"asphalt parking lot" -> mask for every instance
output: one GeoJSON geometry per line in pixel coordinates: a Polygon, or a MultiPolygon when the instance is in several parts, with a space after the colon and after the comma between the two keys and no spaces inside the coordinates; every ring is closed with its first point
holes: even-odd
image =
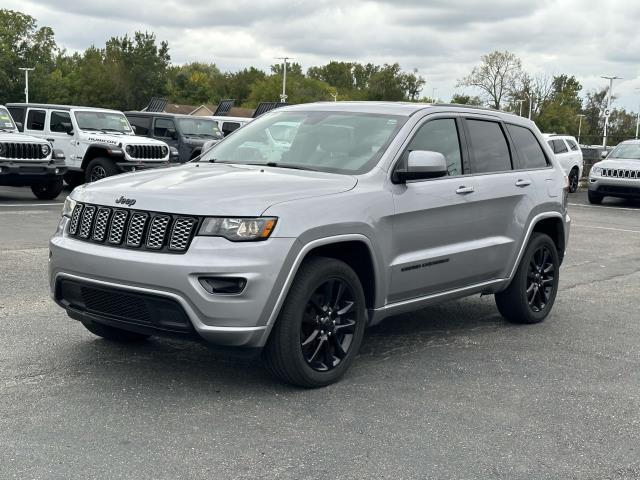
{"type": "Polygon", "coordinates": [[[47,283],[47,241],[57,222],[63,197],[49,203],[34,200],[29,189],[0,188],[0,479],[138,478],[142,479],[371,478],[640,479],[640,202],[606,199],[602,206],[588,206],[585,191],[571,196],[572,237],[554,310],[545,323],[529,327],[506,324],[497,313],[492,297],[475,297],[392,318],[368,332],[359,358],[341,383],[311,392],[276,383],[258,362],[223,360],[201,345],[157,338],[138,346],[115,345],[93,336],[49,299],[47,283]]]}

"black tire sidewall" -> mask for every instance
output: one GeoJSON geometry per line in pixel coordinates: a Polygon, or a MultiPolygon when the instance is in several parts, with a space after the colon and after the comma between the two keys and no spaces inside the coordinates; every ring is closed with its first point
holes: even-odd
{"type": "Polygon", "coordinates": [[[119,172],[115,164],[110,160],[106,158],[101,157],[97,157],[89,162],[85,171],[85,179],[86,183],[91,183],[91,174],[93,169],[97,166],[101,166],[105,170],[106,174],[106,178],[118,174],[119,172]]]}
{"type": "Polygon", "coordinates": [[[291,357],[288,361],[294,377],[301,381],[294,382],[302,386],[311,387],[324,386],[334,382],[344,375],[353,362],[361,345],[367,319],[365,296],[358,276],[346,263],[330,258],[315,258],[304,263],[294,281],[279,316],[270,340],[272,348],[283,348],[291,357]],[[358,310],[358,316],[353,341],[345,358],[333,369],[327,372],[320,372],[313,369],[305,360],[300,343],[301,316],[312,293],[323,283],[332,278],[336,278],[347,282],[353,291],[358,310]]]}
{"type": "Polygon", "coordinates": [[[569,191],[570,193],[574,193],[578,190],[579,184],[579,180],[580,180],[578,176],[579,174],[579,170],[575,167],[570,171],[569,176],[569,191]],[[577,180],[575,184],[575,188],[574,188],[572,180],[572,176],[577,178],[577,180]]]}
{"type": "Polygon", "coordinates": [[[62,192],[63,188],[63,182],[61,177],[56,178],[48,183],[33,185],[31,189],[33,193],[38,199],[45,200],[51,200],[56,198],[62,192]]]}
{"type": "Polygon", "coordinates": [[[555,244],[548,235],[540,233],[534,233],[522,259],[521,265],[518,270],[518,289],[529,320],[527,323],[536,323],[540,322],[546,318],[550,312],[554,304],[557,293],[559,281],[559,258],[555,244]],[[527,278],[528,265],[535,252],[542,246],[546,246],[552,254],[555,273],[555,279],[549,301],[543,310],[539,312],[534,312],[529,306],[526,298],[527,278]]]}

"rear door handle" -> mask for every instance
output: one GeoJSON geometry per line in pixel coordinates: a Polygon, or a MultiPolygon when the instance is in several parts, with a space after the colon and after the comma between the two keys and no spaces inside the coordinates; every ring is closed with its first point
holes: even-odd
{"type": "Polygon", "coordinates": [[[524,179],[520,179],[516,181],[515,186],[521,187],[525,187],[531,185],[531,181],[529,180],[524,179]]]}
{"type": "Polygon", "coordinates": [[[460,186],[456,191],[457,194],[466,194],[474,192],[474,187],[472,186],[460,186]]]}

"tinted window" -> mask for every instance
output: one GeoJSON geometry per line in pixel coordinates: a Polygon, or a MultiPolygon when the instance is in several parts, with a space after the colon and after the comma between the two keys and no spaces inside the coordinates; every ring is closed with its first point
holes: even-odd
{"type": "Polygon", "coordinates": [[[506,125],[518,154],[522,168],[526,169],[546,167],[548,164],[543,151],[534,134],[528,129],[523,127],[512,125],[506,125]]]}
{"type": "MultiPolygon", "coordinates": [[[[22,107],[9,107],[8,109],[15,122],[19,122],[23,124],[24,124],[25,111],[26,110],[22,107]]],[[[22,132],[24,125],[23,126],[23,127],[18,129],[22,132]]]]}
{"type": "Polygon", "coordinates": [[[467,124],[474,161],[473,170],[474,173],[482,173],[506,171],[512,169],[510,154],[507,142],[501,127],[498,123],[489,121],[473,120],[466,120],[467,124]]]}
{"type": "Polygon", "coordinates": [[[462,163],[459,139],[456,123],[454,119],[437,119],[425,123],[418,131],[411,141],[401,160],[405,166],[409,152],[416,150],[434,151],[443,154],[447,162],[449,176],[462,175],[462,163]]]}
{"type": "Polygon", "coordinates": [[[159,118],[155,120],[154,129],[154,136],[159,137],[169,137],[168,130],[172,130],[175,131],[175,126],[173,121],[166,119],[159,118]]]}
{"type": "Polygon", "coordinates": [[[53,111],[55,112],[51,112],[50,125],[50,131],[55,132],[66,133],[65,125],[66,123],[69,127],[71,124],[70,114],[67,112],[57,112],[53,111]]]}
{"type": "Polygon", "coordinates": [[[226,135],[236,130],[240,127],[240,124],[235,122],[223,122],[222,127],[222,131],[224,135],[226,135]]]}
{"type": "Polygon", "coordinates": [[[151,117],[141,117],[127,116],[128,120],[129,120],[130,124],[136,128],[135,133],[141,135],[148,135],[149,133],[151,122],[151,117]]]}
{"type": "Polygon", "coordinates": [[[566,140],[570,148],[570,149],[575,151],[579,150],[579,145],[578,147],[577,143],[570,139],[568,139],[566,140]]]}
{"type": "Polygon", "coordinates": [[[29,110],[27,117],[27,124],[26,128],[30,130],[40,130],[40,131],[44,130],[45,121],[46,113],[44,110],[29,110]]]}
{"type": "Polygon", "coordinates": [[[552,141],[553,143],[553,149],[556,154],[564,153],[568,152],[568,149],[566,145],[563,140],[559,139],[557,139],[552,141]]]}

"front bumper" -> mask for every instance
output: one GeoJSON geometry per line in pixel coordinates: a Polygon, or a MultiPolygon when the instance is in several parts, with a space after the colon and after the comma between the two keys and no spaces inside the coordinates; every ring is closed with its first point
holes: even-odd
{"type": "Polygon", "coordinates": [[[170,160],[162,161],[148,162],[132,160],[130,161],[115,162],[117,167],[121,172],[131,172],[135,171],[152,169],[157,168],[162,168],[171,166],[170,160]]]}
{"type": "Polygon", "coordinates": [[[9,186],[30,186],[36,184],[47,183],[59,176],[60,177],[66,173],[67,169],[63,160],[35,161],[0,160],[0,185],[9,186]]]}
{"type": "MultiPolygon", "coordinates": [[[[297,249],[297,241],[291,238],[272,238],[264,242],[233,243],[222,238],[208,237],[195,237],[186,253],[179,255],[112,247],[81,241],[68,237],[65,232],[68,219],[63,218],[56,233],[50,242],[49,276],[52,298],[74,318],[81,319],[83,315],[93,316],[93,320],[109,323],[115,319],[71,305],[61,296],[60,284],[65,280],[100,289],[114,289],[127,294],[160,297],[176,303],[182,308],[196,335],[209,343],[222,346],[259,348],[264,346],[271,326],[270,321],[297,249]],[[247,278],[247,284],[242,293],[233,295],[209,294],[198,281],[201,276],[229,276],[247,278]]],[[[136,331],[141,325],[141,321],[123,322],[122,327],[136,331]]],[[[145,325],[153,329],[155,325],[145,325]]]]}
{"type": "Polygon", "coordinates": [[[640,198],[640,179],[633,178],[622,178],[604,177],[590,176],[588,184],[588,190],[593,193],[603,196],[610,196],[626,198],[640,198]]]}

